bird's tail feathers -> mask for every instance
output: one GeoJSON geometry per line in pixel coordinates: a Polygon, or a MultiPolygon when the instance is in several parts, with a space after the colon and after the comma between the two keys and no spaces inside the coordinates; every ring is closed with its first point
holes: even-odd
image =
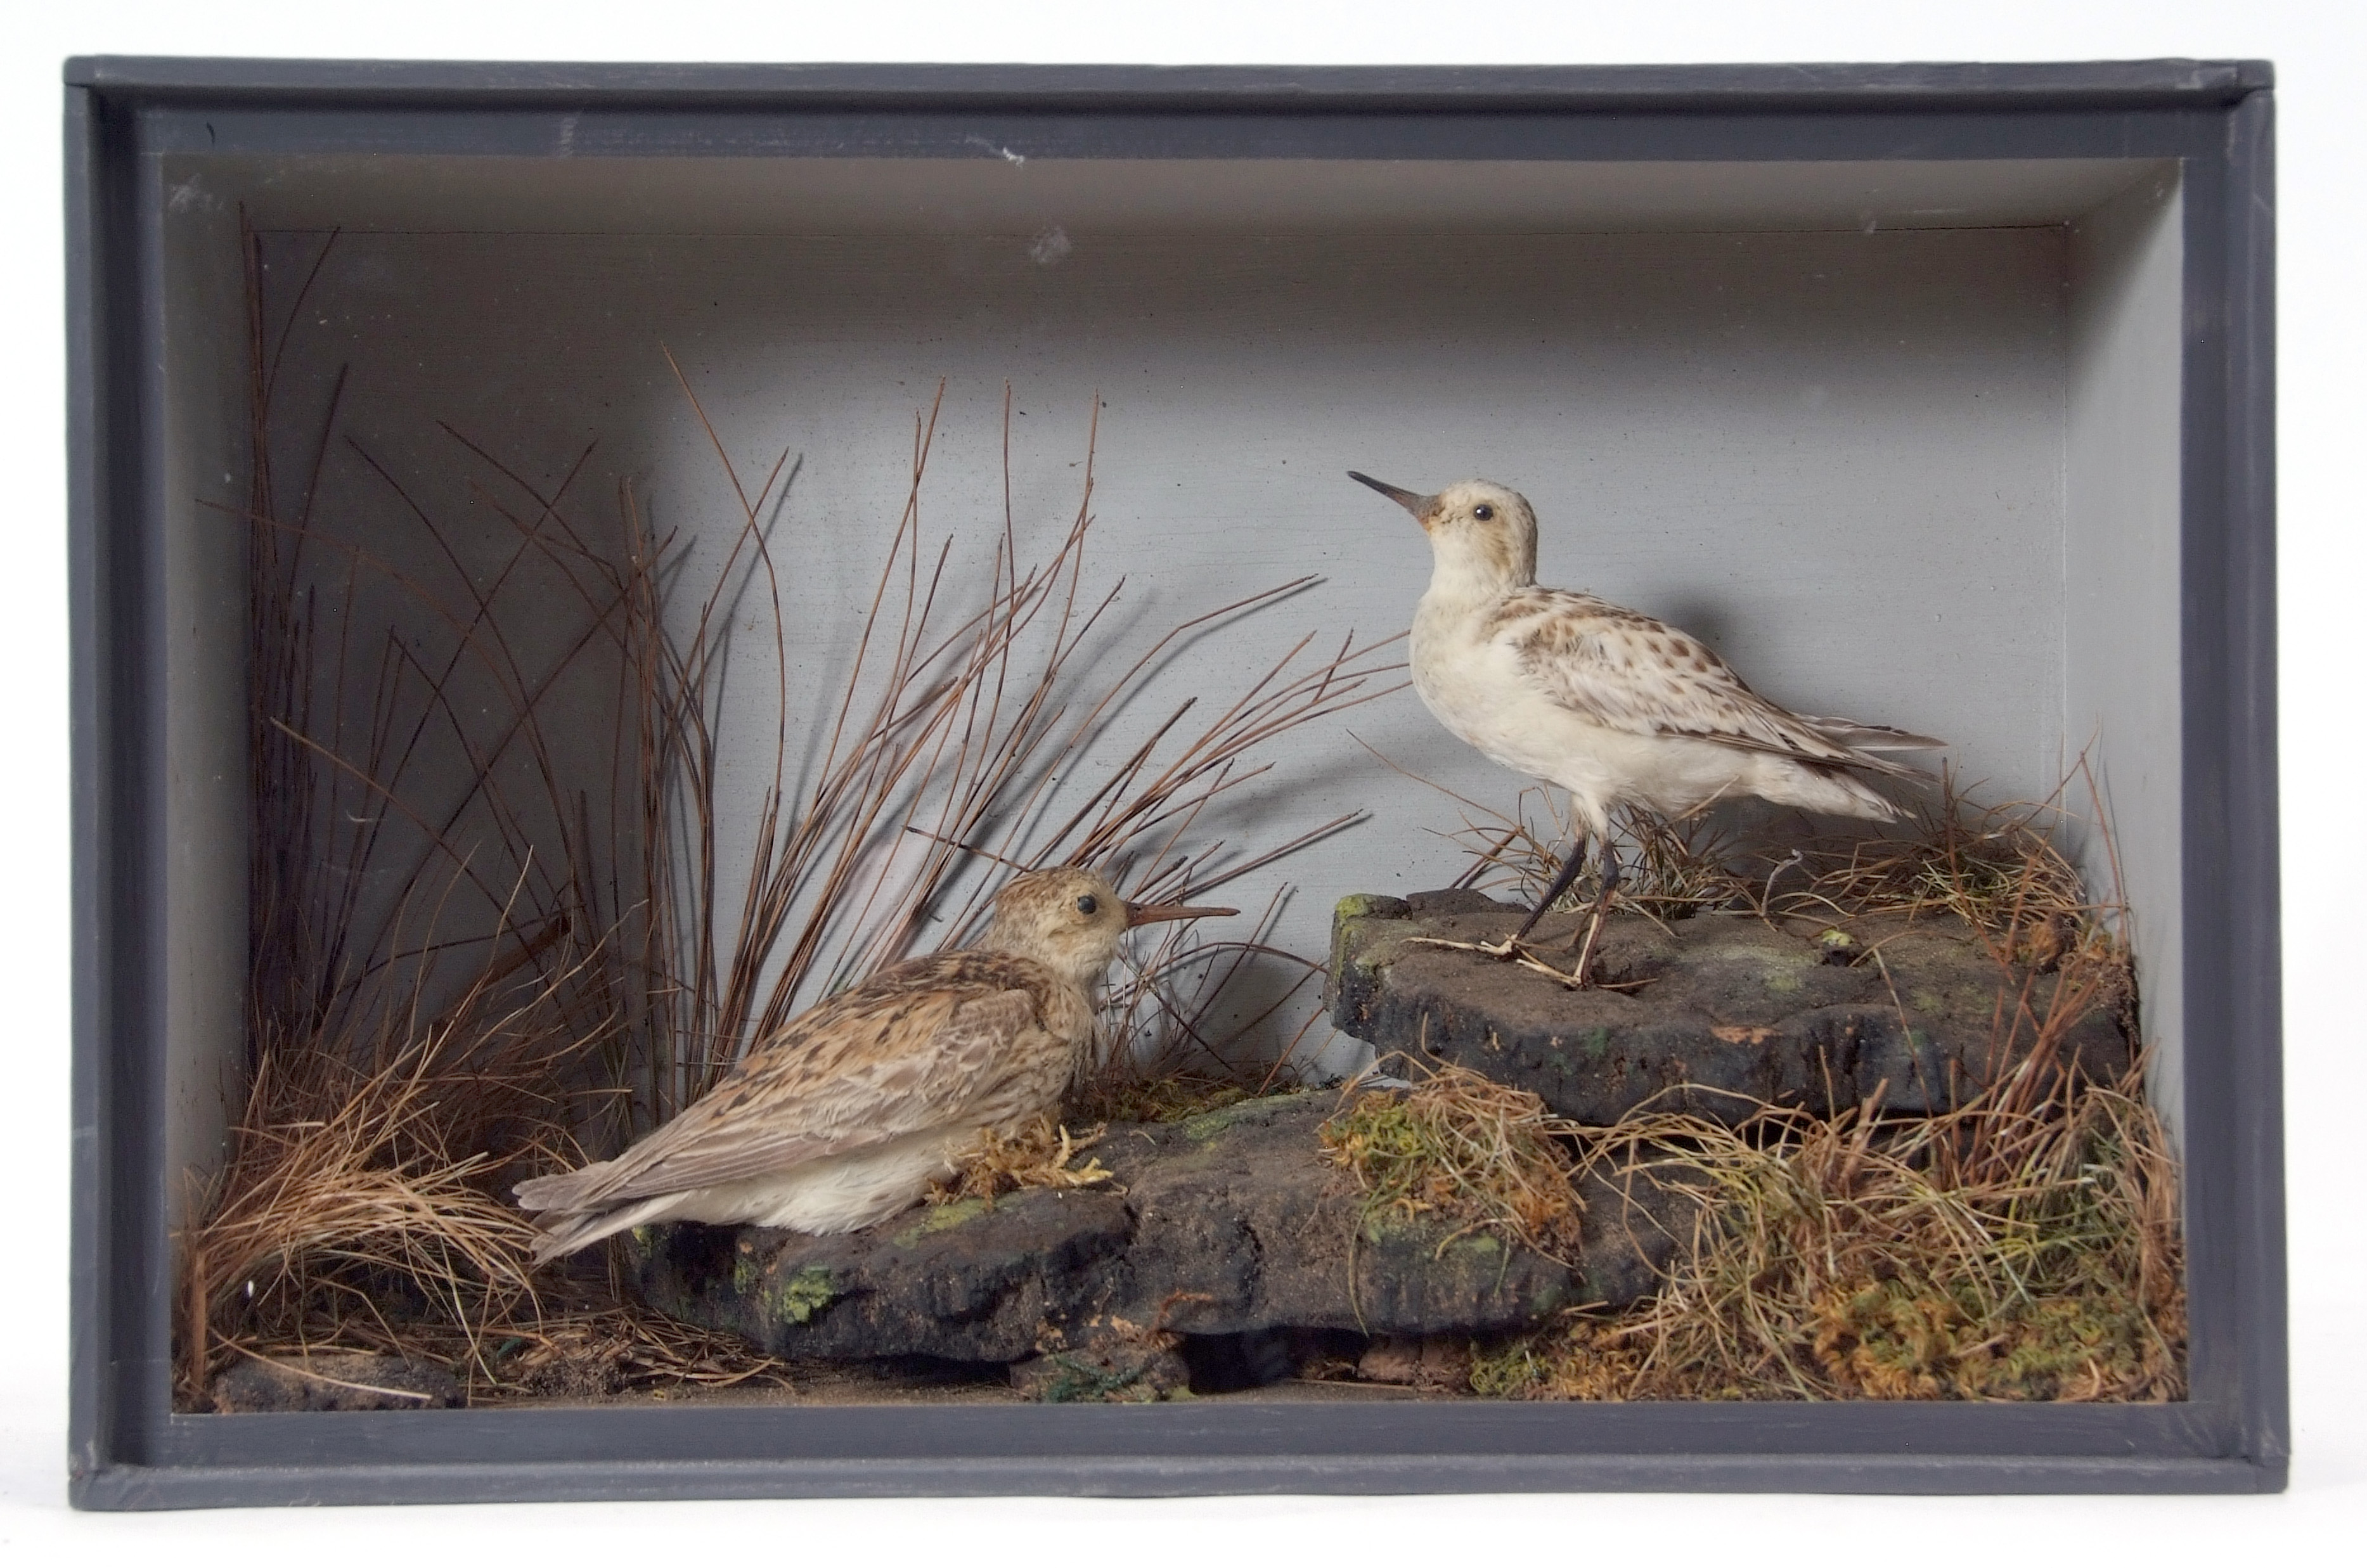
{"type": "Polygon", "coordinates": [[[1867,750],[1854,749],[1847,761],[1832,765],[1842,770],[1851,770],[1891,779],[1929,783],[1934,776],[1928,771],[1908,763],[1894,761],[1867,750]]]}
{"type": "MultiPolygon", "coordinates": [[[[1841,769],[1836,769],[1823,775],[1828,783],[1838,790],[1840,798],[1818,807],[1870,820],[1886,822],[1902,820],[1910,815],[1909,810],[1841,769]]],[[[1886,776],[1921,776],[1914,771],[1887,764],[1875,769],[1886,776]]]]}
{"type": "Polygon", "coordinates": [[[1907,762],[1894,761],[1885,753],[1919,751],[1945,749],[1945,741],[1886,726],[1862,724],[1841,718],[1798,716],[1803,723],[1828,742],[1846,750],[1852,754],[1838,765],[1884,777],[1927,782],[1932,777],[1928,771],[1907,762]]]}
{"type": "Polygon", "coordinates": [[[608,1173],[612,1162],[603,1161],[585,1166],[580,1169],[533,1178],[515,1185],[512,1191],[520,1208],[531,1212],[580,1208],[589,1190],[608,1173]]]}
{"type": "Polygon", "coordinates": [[[1874,753],[1945,750],[1947,741],[1886,726],[1863,724],[1843,718],[1800,716],[1801,721],[1835,744],[1874,753]]]}
{"type": "Polygon", "coordinates": [[[531,1260],[538,1264],[577,1251],[606,1237],[664,1216],[680,1196],[669,1194],[615,1208],[569,1215],[556,1220],[534,1244],[531,1260]]]}

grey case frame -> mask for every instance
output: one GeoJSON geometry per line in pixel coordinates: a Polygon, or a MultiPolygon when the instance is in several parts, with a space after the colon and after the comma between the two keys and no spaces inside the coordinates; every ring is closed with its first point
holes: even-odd
{"type": "Polygon", "coordinates": [[[505,65],[98,58],[67,63],[65,120],[70,388],[74,992],[71,1499],[79,1507],[776,1495],[1510,1491],[1600,1488],[1930,1492],[2256,1492],[2284,1486],[2289,1437],[2282,1225],[2274,634],[2271,95],[2264,63],[2173,61],[2044,65],[1351,69],[505,65]],[[164,756],[158,209],[142,161],[178,152],[979,157],[981,144],[1044,156],[1576,159],[2178,158],[2184,178],[2181,645],[2184,819],[2185,996],[2191,1398],[2164,1405],[1497,1404],[764,1408],[634,1407],[190,1416],[170,1411],[170,1254],[163,1165],[164,756]]]}

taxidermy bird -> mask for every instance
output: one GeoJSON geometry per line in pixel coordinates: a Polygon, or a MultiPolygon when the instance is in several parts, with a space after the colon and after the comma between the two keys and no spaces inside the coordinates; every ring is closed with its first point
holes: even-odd
{"type": "Polygon", "coordinates": [[[1512,939],[1516,944],[1577,877],[1589,835],[1600,845],[1603,875],[1576,972],[1582,985],[1620,868],[1609,840],[1609,814],[1615,806],[1641,807],[1679,821],[1726,797],[1747,795],[1823,813],[1890,821],[1905,813],[1856,775],[1917,779],[1925,776],[1878,753],[1940,748],[1944,742],[1882,727],[1795,714],[1760,696],[1701,641],[1659,620],[1585,593],[1539,587],[1535,581],[1536,523],[1530,503],[1513,490],[1482,479],[1465,480],[1426,497],[1352,471],[1349,476],[1405,507],[1428,534],[1434,556],[1432,581],[1417,606],[1409,641],[1411,679],[1424,704],[1447,729],[1501,764],[1567,789],[1581,831],[1551,886],[1512,939]]]}
{"type": "Polygon", "coordinates": [[[751,1050],[713,1089],[617,1158],[519,1184],[515,1197],[544,1228],[535,1259],[561,1256],[636,1225],[663,1221],[758,1224],[827,1235],[860,1229],[913,1204],[981,1133],[1013,1134],[1057,1105],[1083,1061],[1096,1014],[1094,991],[1131,926],[1238,912],[1172,905],[1129,906],[1101,874],[1073,867],[1025,873],[997,895],[991,926],[977,947],[898,962],[795,1018],[751,1050]]]}

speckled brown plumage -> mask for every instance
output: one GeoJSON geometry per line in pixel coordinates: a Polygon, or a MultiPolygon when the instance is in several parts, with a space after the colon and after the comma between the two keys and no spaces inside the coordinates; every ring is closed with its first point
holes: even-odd
{"type": "Polygon", "coordinates": [[[1093,1035],[1095,986],[1130,924],[1232,911],[1129,907],[1097,873],[1063,867],[1017,877],[997,898],[996,919],[980,947],[899,962],[801,1014],[753,1047],[708,1094],[615,1159],[520,1184],[516,1197],[547,1228],[538,1257],[556,1256],[631,1225],[666,1218],[777,1224],[821,1230],[851,1228],[912,1201],[957,1148],[988,1131],[1009,1134],[1058,1105],[1093,1035]]]}

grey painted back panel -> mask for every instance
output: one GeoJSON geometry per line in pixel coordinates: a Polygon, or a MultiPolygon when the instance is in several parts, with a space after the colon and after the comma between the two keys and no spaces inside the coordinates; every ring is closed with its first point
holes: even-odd
{"type": "MultiPolygon", "coordinates": [[[[974,597],[1002,522],[1002,389],[1013,386],[1012,493],[1023,556],[1055,544],[1078,503],[1091,400],[1102,397],[1092,577],[1127,581],[1104,653],[1117,661],[1178,620],[1310,570],[1321,588],[1193,647],[1116,728],[1106,766],[1182,695],[1230,694],[1300,636],[1400,631],[1429,570],[1420,532],[1342,472],[1355,466],[1421,489],[1479,473],[1523,488],[1543,517],[1542,576],[1670,616],[1706,637],[1777,701],[1945,735],[1959,772],[1999,799],[2047,794],[2063,766],[2064,235],[2055,227],[1867,233],[1194,235],[855,237],[351,233],[336,241],[288,352],[289,407],[316,406],[339,367],[351,367],[344,430],[492,565],[515,537],[468,490],[487,477],[437,426],[447,421],[526,473],[553,481],[596,438],[573,505],[601,523],[622,477],[711,564],[738,524],[737,501],[662,351],[672,350],[735,461],[760,472],[785,444],[801,462],[779,520],[794,688],[819,709],[843,679],[910,472],[914,413],[947,385],[923,492],[923,531],[955,536],[952,598],[974,597]]],[[[1208,829],[1240,843],[1274,840],[1358,807],[1373,820],[1231,893],[1254,907],[1285,879],[1302,888],[1278,933],[1285,946],[1319,956],[1334,897],[1439,886],[1458,874],[1461,807],[1376,762],[1356,742],[1488,807],[1511,810],[1523,784],[1452,742],[1407,693],[1278,746],[1279,770],[1208,829]]],[[[436,549],[352,450],[332,449],[320,515],[411,572],[433,571],[436,549]]],[[[750,823],[772,766],[767,639],[744,637],[727,768],[726,843],[750,823]]],[[[278,288],[307,268],[322,235],[271,241],[278,288]]]]}

